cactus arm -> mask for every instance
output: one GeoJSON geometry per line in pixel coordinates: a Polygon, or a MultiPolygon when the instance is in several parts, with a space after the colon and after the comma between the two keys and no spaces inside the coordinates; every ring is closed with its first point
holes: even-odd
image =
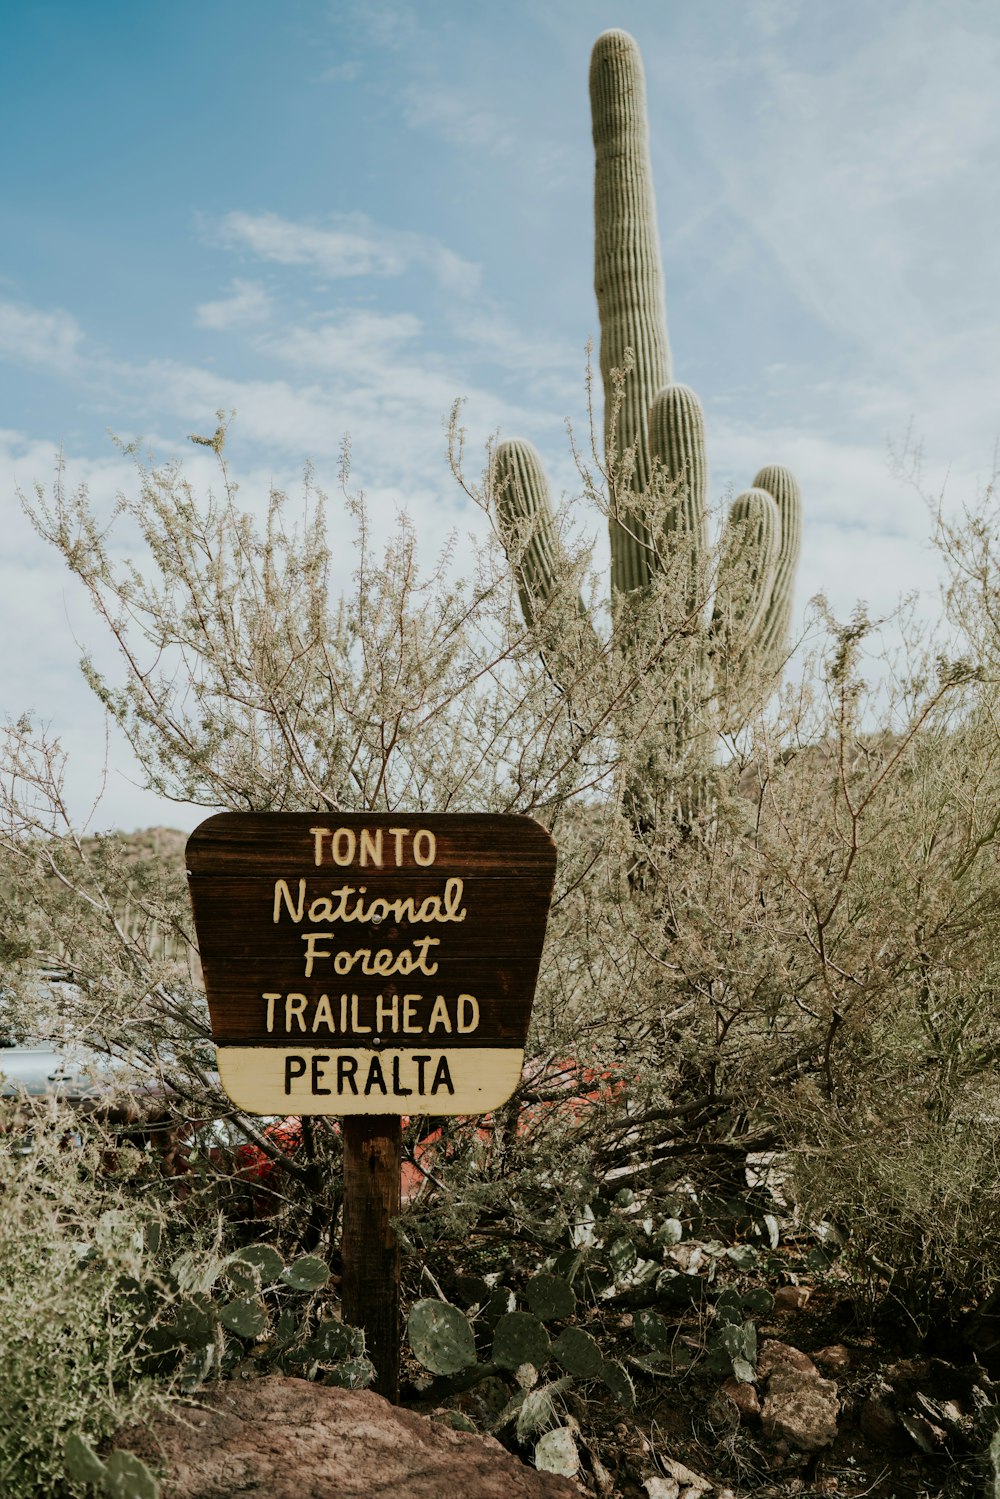
{"type": "Polygon", "coordinates": [[[508,440],[497,445],[494,462],[494,488],[501,539],[514,568],[523,615],[529,627],[535,626],[539,612],[554,594],[559,584],[560,551],[545,473],[536,449],[525,440],[508,440]]]}
{"type": "Polygon", "coordinates": [[[547,666],[563,691],[577,677],[582,660],[593,657],[600,649],[597,636],[583,600],[573,586],[572,570],[559,538],[543,467],[536,449],[525,440],[509,440],[498,444],[494,457],[493,482],[500,535],[514,570],[523,617],[528,627],[536,632],[547,666]]]}
{"type": "MultiPolygon", "coordinates": [[[[627,32],[612,29],[600,35],[593,49],[590,68],[590,91],[595,159],[595,285],[601,330],[600,366],[605,392],[605,443],[619,455],[635,445],[635,472],[630,488],[641,493],[650,478],[651,464],[648,437],[649,410],[655,394],[670,381],[670,361],[655,203],[650,163],[644,74],[638,45],[627,32]],[[609,430],[616,414],[610,397],[612,369],[625,369],[627,348],[634,352],[634,368],[626,380],[615,432],[609,430]]],[[[612,591],[628,591],[648,583],[650,575],[649,537],[639,520],[623,523],[611,515],[612,591]]]]}
{"type": "Polygon", "coordinates": [[[707,464],[703,413],[697,395],[686,385],[672,384],[663,388],[653,401],[649,419],[650,452],[674,493],[668,491],[663,530],[688,541],[687,553],[676,546],[665,548],[664,562],[669,559],[673,566],[683,565],[686,554],[689,576],[684,586],[690,612],[697,609],[701,595],[699,565],[707,553],[707,464]]]}
{"type": "Polygon", "coordinates": [[[795,577],[801,547],[802,527],[802,503],[799,485],[789,469],[778,464],[761,468],[754,480],[754,486],[768,492],[776,502],[780,518],[780,542],[775,577],[758,641],[760,667],[770,676],[780,675],[789,646],[795,577]]]}
{"type": "Polygon", "coordinates": [[[714,670],[714,686],[723,727],[729,732],[738,728],[761,695],[761,685],[753,670],[761,660],[759,647],[779,565],[781,533],[781,520],[777,502],[767,490],[756,486],[740,494],[732,503],[723,534],[715,601],[710,630],[714,670]]]}
{"type": "Polygon", "coordinates": [[[778,506],[772,494],[756,486],[738,495],[731,505],[724,531],[711,629],[714,646],[725,656],[743,656],[753,648],[761,635],[773,591],[780,555],[781,522],[778,506]]]}

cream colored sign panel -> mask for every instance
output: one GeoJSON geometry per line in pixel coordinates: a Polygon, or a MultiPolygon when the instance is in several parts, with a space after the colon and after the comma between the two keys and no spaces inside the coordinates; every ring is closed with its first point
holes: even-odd
{"type": "Polygon", "coordinates": [[[218,1049],[219,1076],[227,1094],[241,1109],[260,1114],[288,1114],[373,1115],[391,1113],[458,1115],[482,1113],[494,1109],[509,1098],[519,1082],[525,1053],[518,1048],[434,1049],[370,1049],[302,1047],[223,1046],[218,1049]]]}

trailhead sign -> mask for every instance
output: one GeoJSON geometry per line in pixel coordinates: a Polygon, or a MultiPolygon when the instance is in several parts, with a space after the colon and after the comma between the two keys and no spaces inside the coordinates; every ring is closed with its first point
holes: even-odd
{"type": "Polygon", "coordinates": [[[547,831],[527,816],[475,814],[222,813],[199,824],[186,843],[187,868],[221,1083],[237,1106],[258,1114],[338,1115],[469,1114],[490,1111],[508,1098],[518,1084],[554,879],[557,849],[547,831]]]}

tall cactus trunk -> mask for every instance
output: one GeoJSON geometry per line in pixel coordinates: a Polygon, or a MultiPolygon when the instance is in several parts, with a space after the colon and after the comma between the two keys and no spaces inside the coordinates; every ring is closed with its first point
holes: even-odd
{"type": "MultiPolygon", "coordinates": [[[[589,78],[595,160],[595,287],[601,330],[599,364],[605,391],[605,450],[620,457],[629,448],[635,449],[635,471],[629,489],[638,495],[651,479],[649,413],[655,394],[670,381],[670,357],[655,201],[650,163],[644,74],[638,47],[628,32],[604,32],[593,48],[589,78]],[[627,349],[635,362],[625,385],[619,413],[609,399],[613,371],[625,368],[627,349]]],[[[639,516],[611,517],[612,590],[626,592],[646,585],[652,572],[651,539],[639,516]]]]}
{"type": "MultiPolygon", "coordinates": [[[[697,398],[688,387],[672,383],[642,62],[637,44],[627,32],[612,29],[599,37],[593,49],[589,81],[595,155],[595,286],[600,324],[600,364],[605,396],[604,429],[609,487],[613,643],[625,679],[637,684],[623,704],[618,726],[623,776],[620,790],[640,848],[667,822],[684,833],[696,826],[709,801],[717,730],[737,731],[772,691],[780,676],[789,639],[794,578],[801,538],[801,498],[791,472],[774,464],[760,470],[752,488],[735,501],[724,528],[712,616],[708,617],[707,465],[703,414],[697,398]]],[[[567,574],[538,457],[523,443],[505,442],[496,450],[495,491],[501,530],[515,569],[524,614],[554,675],[574,676],[565,653],[597,639],[579,628],[580,605],[566,608],[567,574]]]]}

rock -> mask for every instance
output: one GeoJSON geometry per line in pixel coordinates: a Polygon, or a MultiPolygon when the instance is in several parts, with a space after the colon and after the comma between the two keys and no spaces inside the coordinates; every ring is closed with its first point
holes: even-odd
{"type": "Polygon", "coordinates": [[[661,1457],[660,1461],[668,1476],[678,1484],[680,1490],[679,1499],[699,1499],[700,1495],[707,1494],[714,1486],[712,1481],[699,1475],[682,1463],[668,1457],[661,1457]]]}
{"type": "Polygon", "coordinates": [[[833,1442],[837,1434],[837,1417],[839,1408],[836,1383],[822,1378],[814,1371],[810,1373],[796,1367],[786,1366],[772,1369],[762,1414],[762,1424],[766,1435],[784,1440],[802,1452],[817,1451],[833,1442]]]}
{"type": "Polygon", "coordinates": [[[812,1355],[814,1362],[821,1367],[834,1370],[843,1370],[850,1367],[852,1360],[850,1352],[843,1344],[835,1344],[823,1348],[812,1355]]]}
{"type": "Polygon", "coordinates": [[[864,1436],[876,1446],[889,1451],[900,1451],[907,1446],[907,1437],[891,1401],[891,1387],[883,1381],[879,1381],[862,1405],[859,1418],[859,1425],[864,1436]]]}
{"type": "Polygon", "coordinates": [[[676,1481],[672,1478],[666,1478],[655,1476],[644,1480],[643,1485],[647,1495],[647,1499],[679,1499],[680,1489],[676,1481]]]}
{"type": "Polygon", "coordinates": [[[802,1309],[810,1299],[811,1291],[808,1287],[796,1285],[788,1285],[777,1289],[774,1294],[774,1309],[777,1313],[798,1311],[802,1309]]]}
{"type": "Polygon", "coordinates": [[[351,1391],[273,1375],[246,1383],[224,1382],[199,1397],[199,1403],[118,1434],[114,1444],[135,1453],[150,1466],[166,1466],[163,1499],[218,1499],[257,1495],[271,1499],[359,1499],[374,1494],[391,1494],[394,1499],[440,1499],[443,1494],[461,1495],[463,1499],[579,1499],[580,1489],[569,1479],[527,1468],[491,1438],[459,1432],[413,1412],[393,1406],[370,1391],[351,1391]]]}
{"type": "Polygon", "coordinates": [[[791,1368],[818,1378],[819,1374],[814,1362],[803,1352],[793,1346],[775,1339],[766,1339],[761,1345],[757,1362],[757,1375],[762,1380],[777,1369],[791,1368]]]}
{"type": "Polygon", "coordinates": [[[741,1381],[731,1376],[721,1385],[720,1392],[736,1407],[742,1421],[759,1415],[761,1408],[757,1392],[753,1384],[741,1381]]]}

